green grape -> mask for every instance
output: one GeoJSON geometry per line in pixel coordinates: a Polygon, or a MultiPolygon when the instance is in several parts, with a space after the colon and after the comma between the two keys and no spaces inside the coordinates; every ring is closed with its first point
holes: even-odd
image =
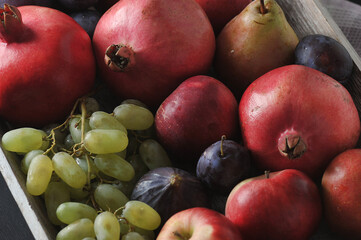
{"type": "Polygon", "coordinates": [[[94,221],[97,215],[97,214],[96,210],[92,207],[86,204],[77,202],[72,202],[68,201],[70,202],[65,202],[59,205],[56,211],[56,215],[58,219],[62,222],[66,224],[70,224],[75,221],[83,218],[87,218],[93,221],[94,221]]]}
{"type": "Polygon", "coordinates": [[[101,209],[106,210],[113,212],[122,207],[129,201],[128,197],[122,192],[114,186],[109,184],[101,184],[96,187],[96,188],[94,192],[94,197],[95,201],[99,206],[101,209]]]}
{"type": "Polygon", "coordinates": [[[120,190],[126,196],[129,198],[130,198],[133,190],[137,182],[137,180],[133,178],[131,181],[127,181],[127,182],[120,181],[113,183],[113,186],[120,190]]]}
{"type": "Polygon", "coordinates": [[[91,237],[86,237],[84,238],[80,239],[82,240],[97,240],[95,238],[91,237]]]}
{"type": "MultiPolygon", "coordinates": [[[[80,143],[82,139],[81,121],[81,118],[79,117],[73,117],[69,122],[69,130],[71,135],[74,142],[75,143],[80,143]]],[[[85,133],[91,130],[89,123],[89,119],[85,119],[84,126],[84,133],[85,133]]]]}
{"type": "Polygon", "coordinates": [[[124,100],[120,103],[123,104],[131,104],[146,108],[148,108],[146,104],[145,104],[139,100],[135,99],[127,99],[125,100],[124,100]]]}
{"type": "MultiPolygon", "coordinates": [[[[75,159],[76,163],[80,166],[87,176],[88,176],[88,162],[85,156],[81,156],[83,157],[76,157],[75,159]]],[[[94,179],[99,171],[94,163],[94,161],[90,158],[89,157],[90,171],[90,178],[93,179],[94,179]]]]}
{"type": "Polygon", "coordinates": [[[73,139],[71,134],[70,133],[65,137],[64,142],[64,144],[66,149],[71,150],[75,143],[73,139]]]}
{"type": "Polygon", "coordinates": [[[100,107],[98,101],[94,98],[90,97],[86,97],[88,98],[85,98],[85,108],[88,115],[89,115],[97,111],[99,111],[100,107]]]}
{"type": "Polygon", "coordinates": [[[139,153],[141,157],[144,162],[148,167],[150,170],[161,167],[171,167],[171,162],[165,150],[164,149],[156,140],[152,139],[148,139],[144,141],[140,145],[139,149],[139,153]]]}
{"type": "Polygon", "coordinates": [[[59,231],[56,237],[56,240],[77,240],[82,239],[88,237],[93,237],[93,239],[96,235],[95,234],[94,227],[95,227],[93,223],[90,219],[84,218],[76,221],[66,226],[66,227],[59,231]]]}
{"type": "Polygon", "coordinates": [[[106,212],[99,213],[94,222],[94,230],[96,235],[96,239],[99,240],[119,240],[120,238],[120,226],[118,222],[118,220],[114,214],[108,211],[104,211],[106,212]]]}
{"type": "Polygon", "coordinates": [[[122,236],[121,240],[144,240],[143,235],[142,237],[139,233],[135,232],[130,232],[122,236]]]}
{"type": "Polygon", "coordinates": [[[63,223],[57,218],[56,214],[56,211],[59,205],[65,202],[69,202],[70,200],[70,193],[68,189],[68,186],[63,182],[50,182],[44,195],[44,199],[48,217],[51,223],[55,225],[60,225],[63,223]]]}
{"type": "Polygon", "coordinates": [[[51,179],[53,168],[51,159],[47,156],[42,154],[34,157],[29,166],[26,182],[26,187],[28,192],[32,195],[37,196],[43,194],[46,190],[51,179]]]}
{"type": "Polygon", "coordinates": [[[133,166],[135,173],[135,175],[133,179],[131,180],[137,182],[143,175],[149,171],[149,169],[142,159],[141,158],[139,154],[134,154],[136,155],[131,156],[127,159],[132,166],[133,166]]]}
{"type": "Polygon", "coordinates": [[[123,151],[127,147],[128,143],[128,139],[127,135],[122,131],[118,130],[106,129],[94,129],[86,133],[84,140],[84,145],[85,149],[91,153],[98,154],[102,154],[115,153],[123,151]]]}
{"type": "Polygon", "coordinates": [[[4,134],[2,138],[2,145],[5,150],[18,153],[27,153],[31,151],[31,150],[35,150],[40,149],[43,145],[43,131],[33,128],[23,127],[25,128],[20,128],[12,130],[9,131],[4,134]]]}
{"type": "Polygon", "coordinates": [[[40,150],[33,150],[24,155],[24,156],[21,161],[21,169],[25,175],[26,174],[27,174],[29,166],[34,157],[36,156],[44,153],[44,151],[39,149],[40,150]]]}
{"type": "Polygon", "coordinates": [[[50,141],[48,139],[47,141],[47,136],[48,136],[46,132],[42,130],[38,130],[41,132],[43,141],[42,140],[42,144],[40,148],[41,150],[46,151],[50,145],[50,141]]]}
{"type": "Polygon", "coordinates": [[[123,151],[116,153],[114,153],[121,157],[125,159],[127,154],[127,149],[124,149],[123,151]]]}
{"type": "Polygon", "coordinates": [[[116,154],[100,154],[95,156],[94,162],[98,169],[105,174],[112,177],[122,181],[129,181],[134,177],[135,173],[134,169],[130,163],[122,158],[116,154]]]}
{"type": "Polygon", "coordinates": [[[112,115],[108,113],[101,111],[97,111],[92,114],[89,120],[89,124],[92,129],[113,129],[120,130],[127,134],[127,131],[125,127],[112,115]]]}
{"type": "Polygon", "coordinates": [[[78,200],[76,201],[80,201],[88,197],[90,193],[87,189],[83,188],[75,188],[68,186],[68,191],[69,189],[71,199],[78,200]]]}
{"type": "Polygon", "coordinates": [[[116,107],[113,112],[116,119],[123,124],[126,128],[126,129],[133,130],[143,130],[147,129],[153,125],[154,121],[154,117],[153,113],[149,110],[143,107],[137,105],[126,103],[127,104],[122,104],[116,107]]]}
{"type": "Polygon", "coordinates": [[[159,227],[161,222],[161,218],[159,214],[151,207],[147,204],[143,202],[135,200],[132,200],[127,202],[124,209],[121,215],[125,218],[133,225],[146,230],[154,230],[159,227]]]}
{"type": "Polygon", "coordinates": [[[146,240],[154,240],[155,238],[155,234],[153,230],[147,230],[134,226],[132,226],[133,231],[138,233],[146,240]]]}
{"type": "Polygon", "coordinates": [[[120,235],[122,236],[126,234],[130,231],[130,227],[128,222],[123,218],[122,218],[118,219],[118,220],[120,227],[120,235]]]}
{"type": "Polygon", "coordinates": [[[74,188],[83,188],[86,183],[87,179],[86,175],[80,166],[79,166],[71,155],[65,152],[59,152],[55,154],[54,155],[52,159],[52,160],[55,173],[62,179],[65,183],[74,188]]]}

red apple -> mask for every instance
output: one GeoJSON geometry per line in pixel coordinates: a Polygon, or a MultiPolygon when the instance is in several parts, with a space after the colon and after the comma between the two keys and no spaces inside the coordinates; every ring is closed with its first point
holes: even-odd
{"type": "Polygon", "coordinates": [[[361,149],[350,149],[340,154],[334,158],[325,171],[322,180],[322,193],[324,204],[325,217],[330,226],[331,229],[343,236],[343,239],[361,239],[361,203],[360,205],[361,197],[361,149]]]}
{"type": "Polygon", "coordinates": [[[160,142],[173,157],[181,160],[181,162],[191,162],[196,163],[204,150],[213,143],[219,140],[222,135],[226,135],[228,139],[234,138],[239,130],[238,121],[238,104],[232,92],[221,82],[209,76],[198,75],[190,78],[181,83],[163,102],[158,109],[155,116],[155,124],[156,132],[160,142]]]}
{"type": "Polygon", "coordinates": [[[220,213],[210,209],[198,207],[181,211],[173,215],[165,224],[162,228],[156,240],[183,240],[187,239],[202,240],[240,240],[242,239],[241,235],[236,226],[223,215],[220,213]]]}
{"type": "Polygon", "coordinates": [[[322,214],[322,209],[321,198],[317,187],[313,181],[306,175],[300,171],[293,169],[288,169],[271,173],[268,172],[264,175],[242,181],[234,188],[228,197],[226,204],[225,214],[239,229],[245,239],[254,240],[264,239],[271,240],[275,239],[280,240],[304,240],[309,239],[316,230],[320,222],[322,214]]]}

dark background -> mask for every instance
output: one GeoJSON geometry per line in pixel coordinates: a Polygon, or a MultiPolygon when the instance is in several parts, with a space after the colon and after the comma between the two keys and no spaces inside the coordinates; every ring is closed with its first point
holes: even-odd
{"type": "MultiPolygon", "coordinates": [[[[27,224],[26,223],[19,209],[4,180],[2,175],[0,175],[0,240],[30,240],[34,239],[27,224]]],[[[361,4],[361,0],[349,0],[352,2],[359,4],[361,4]]]]}

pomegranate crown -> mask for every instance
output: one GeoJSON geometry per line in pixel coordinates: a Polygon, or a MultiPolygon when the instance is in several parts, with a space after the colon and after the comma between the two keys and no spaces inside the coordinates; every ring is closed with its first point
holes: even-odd
{"type": "Polygon", "coordinates": [[[22,19],[20,11],[15,7],[11,5],[7,4],[4,4],[4,8],[0,8],[0,18],[1,22],[0,29],[0,40],[2,39],[6,41],[8,41],[13,37],[15,37],[16,33],[17,33],[21,32],[22,24],[22,19]]]}

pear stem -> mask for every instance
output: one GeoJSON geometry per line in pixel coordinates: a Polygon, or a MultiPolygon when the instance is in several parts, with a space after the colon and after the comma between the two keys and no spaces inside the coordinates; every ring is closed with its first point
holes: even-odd
{"type": "Polygon", "coordinates": [[[266,7],[265,8],[264,0],[260,0],[260,11],[262,15],[267,13],[268,11],[266,7]]]}

